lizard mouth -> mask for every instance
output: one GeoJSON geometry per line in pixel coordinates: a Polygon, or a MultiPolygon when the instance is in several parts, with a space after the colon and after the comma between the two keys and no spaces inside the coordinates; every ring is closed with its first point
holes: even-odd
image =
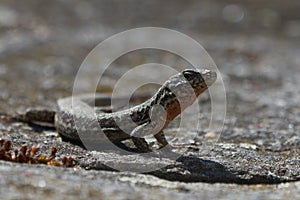
{"type": "Polygon", "coordinates": [[[205,71],[201,72],[201,74],[205,82],[208,87],[210,86],[216,81],[217,77],[217,73],[215,71],[207,70],[203,70],[205,71]]]}

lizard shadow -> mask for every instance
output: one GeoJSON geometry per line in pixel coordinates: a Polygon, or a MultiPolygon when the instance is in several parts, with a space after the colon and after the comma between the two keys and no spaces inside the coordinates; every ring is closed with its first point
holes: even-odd
{"type": "Polygon", "coordinates": [[[56,131],[56,129],[53,125],[47,124],[40,124],[33,122],[27,122],[28,125],[34,132],[41,133],[44,131],[56,131]]]}
{"type": "Polygon", "coordinates": [[[209,170],[207,171],[220,170],[224,170],[226,169],[225,166],[217,162],[209,160],[207,160],[195,157],[187,156],[182,156],[175,160],[178,161],[176,162],[182,163],[183,167],[191,172],[198,172],[199,170],[204,171],[209,170]]]}
{"type": "Polygon", "coordinates": [[[171,168],[175,169],[176,173],[166,175],[158,172],[158,171],[153,173],[161,178],[163,178],[172,181],[195,182],[203,182],[214,183],[218,182],[223,183],[237,183],[241,182],[240,178],[235,174],[231,172],[222,164],[215,161],[202,159],[197,157],[185,156],[180,157],[175,160],[178,164],[167,166],[166,169],[167,170],[171,168]]]}

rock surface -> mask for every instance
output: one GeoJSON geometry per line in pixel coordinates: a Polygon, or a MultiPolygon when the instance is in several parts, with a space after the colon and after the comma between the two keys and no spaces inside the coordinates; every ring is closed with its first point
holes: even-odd
{"type": "MultiPolygon", "coordinates": [[[[233,4],[226,1],[191,1],[189,5],[180,1],[165,2],[151,1],[143,3],[135,1],[122,2],[106,1],[56,1],[42,2],[29,0],[25,2],[3,1],[0,6],[0,113],[11,113],[34,106],[41,106],[54,109],[59,98],[71,95],[74,79],[81,62],[95,45],[115,33],[136,27],[149,26],[162,26],[186,33],[201,43],[212,57],[220,70],[225,86],[227,97],[227,113],[222,134],[208,130],[211,107],[208,92],[200,97],[201,115],[196,119],[197,113],[190,110],[187,114],[188,123],[178,130],[176,120],[167,131],[167,136],[175,147],[175,152],[181,155],[176,161],[160,156],[150,158],[142,155],[122,155],[118,152],[98,152],[86,150],[79,146],[62,141],[53,128],[21,123],[11,123],[0,119],[0,138],[10,139],[16,149],[25,144],[40,146],[40,153],[47,154],[53,145],[58,148],[57,157],[72,156],[80,169],[69,169],[39,165],[29,165],[0,161],[0,199],[111,199],[199,199],[300,199],[300,109],[299,104],[300,42],[300,32],[299,1],[291,1],[282,5],[281,1],[272,1],[272,5],[265,1],[245,1],[239,4],[233,4]],[[152,167],[158,169],[141,174],[131,172],[130,171],[152,167]],[[117,172],[113,166],[121,166],[127,171],[117,172]],[[192,128],[198,119],[200,129],[192,128]],[[112,17],[111,11],[118,10],[112,17]]],[[[155,62],[164,64],[189,67],[188,63],[172,54],[147,50],[142,50],[121,57],[114,62],[104,76],[103,84],[96,89],[100,91],[112,91],[113,86],[121,75],[134,66],[145,63],[155,62]]],[[[87,77],[82,86],[84,90],[93,90],[88,83],[92,77],[87,77]]],[[[153,76],[161,76],[162,72],[153,72],[153,76]]]]}

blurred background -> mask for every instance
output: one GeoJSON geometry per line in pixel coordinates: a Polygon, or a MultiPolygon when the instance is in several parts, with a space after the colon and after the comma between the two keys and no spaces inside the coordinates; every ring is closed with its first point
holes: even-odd
{"type": "MultiPolygon", "coordinates": [[[[262,146],[256,130],[263,130],[274,131],[274,136],[281,133],[287,140],[293,138],[292,143],[300,146],[299,135],[296,131],[300,129],[299,89],[300,55],[300,1],[296,0],[283,1],[277,0],[257,0],[229,1],[225,0],[149,1],[128,0],[124,1],[106,0],[97,1],[61,0],[42,1],[34,0],[19,1],[15,0],[0,0],[0,112],[13,112],[18,109],[34,105],[55,106],[56,99],[71,95],[74,78],[81,63],[89,52],[99,43],[114,34],[133,28],[148,26],[155,26],[168,28],[179,31],[190,36],[203,45],[218,66],[225,84],[227,95],[227,106],[228,112],[224,130],[224,138],[227,130],[229,140],[234,138],[234,132],[246,132],[249,136],[249,129],[254,130],[255,141],[249,138],[235,138],[244,141],[248,140],[262,146]]],[[[148,62],[157,62],[173,66],[180,62],[177,57],[171,54],[148,50],[127,55],[115,62],[113,66],[120,69],[124,66],[128,68],[148,62]]],[[[290,143],[282,144],[274,138],[269,147],[278,150],[289,147],[290,143]]],[[[119,76],[112,72],[106,86],[99,87],[99,91],[110,91],[111,80],[119,76]]]]}

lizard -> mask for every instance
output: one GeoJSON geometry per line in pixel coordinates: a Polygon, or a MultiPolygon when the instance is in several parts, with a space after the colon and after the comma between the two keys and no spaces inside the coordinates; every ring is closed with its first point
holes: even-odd
{"type": "MultiPolygon", "coordinates": [[[[185,69],[184,71],[170,77],[158,90],[153,96],[142,103],[130,108],[113,112],[107,108],[111,102],[111,96],[102,94],[86,95],[62,98],[57,101],[58,107],[57,111],[45,109],[29,109],[22,113],[12,117],[13,119],[26,122],[44,122],[53,124],[57,131],[63,138],[72,142],[80,142],[83,135],[78,133],[76,126],[75,121],[82,120],[80,130],[88,127],[89,120],[86,120],[86,115],[82,112],[83,108],[79,107],[76,111],[73,107],[76,102],[80,104],[91,105],[93,102],[95,106],[95,117],[102,130],[106,136],[111,142],[116,143],[129,139],[131,139],[136,148],[142,152],[148,152],[152,151],[144,136],[152,134],[161,147],[167,146],[168,142],[165,137],[163,131],[173,119],[179,115],[184,109],[193,104],[199,95],[208,89],[217,79],[217,72],[210,70],[205,70],[201,71],[194,69],[185,69]],[[120,123],[122,126],[120,129],[120,123]]],[[[90,134],[91,140],[96,140],[96,135],[90,134]]]]}

